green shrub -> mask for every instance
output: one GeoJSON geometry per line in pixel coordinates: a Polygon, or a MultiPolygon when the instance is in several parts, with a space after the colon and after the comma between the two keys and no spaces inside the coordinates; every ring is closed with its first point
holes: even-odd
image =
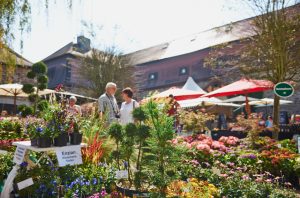
{"type": "Polygon", "coordinates": [[[23,117],[27,117],[29,115],[33,115],[34,113],[34,112],[33,108],[25,105],[21,105],[18,107],[18,111],[21,112],[21,116],[23,117]]]}
{"type": "Polygon", "coordinates": [[[48,101],[44,100],[41,100],[39,103],[38,101],[37,108],[39,111],[43,111],[49,108],[49,104],[50,105],[48,101]]]}

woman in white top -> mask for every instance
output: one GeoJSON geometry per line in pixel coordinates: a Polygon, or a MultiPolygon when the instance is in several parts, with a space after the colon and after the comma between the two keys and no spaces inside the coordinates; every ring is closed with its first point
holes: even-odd
{"type": "Polygon", "coordinates": [[[133,94],[133,93],[132,89],[128,87],[122,90],[122,96],[124,101],[121,106],[120,113],[120,123],[123,125],[125,125],[129,123],[133,123],[134,121],[132,114],[132,112],[135,108],[139,107],[139,106],[138,102],[133,99],[132,100],[133,94]]]}

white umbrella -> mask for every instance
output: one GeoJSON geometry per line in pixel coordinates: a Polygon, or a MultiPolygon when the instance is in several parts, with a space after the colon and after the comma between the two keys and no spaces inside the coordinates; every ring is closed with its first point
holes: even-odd
{"type": "Polygon", "coordinates": [[[180,101],[177,101],[181,107],[185,108],[189,107],[193,107],[204,104],[204,105],[208,106],[209,105],[214,105],[218,103],[220,103],[223,101],[217,98],[211,97],[213,98],[201,97],[200,98],[184,100],[180,101]]]}
{"type": "MultiPolygon", "coordinates": [[[[225,102],[230,102],[228,103],[237,102],[245,102],[246,101],[246,97],[244,96],[238,96],[231,98],[230,98],[222,101],[225,102]]],[[[249,97],[248,96],[248,101],[256,101],[260,99],[249,97]]]]}
{"type": "MultiPolygon", "coordinates": [[[[14,97],[14,102],[15,114],[16,112],[16,107],[17,97],[29,97],[27,96],[29,95],[22,91],[23,85],[21,84],[4,84],[0,85],[0,96],[10,96],[14,97]]],[[[56,92],[54,90],[46,89],[44,90],[39,92],[39,96],[48,94],[56,92]]]]}
{"type": "MultiPolygon", "coordinates": [[[[262,98],[264,99],[249,102],[249,105],[266,106],[273,106],[274,104],[274,99],[270,98],[262,98]]],[[[291,104],[293,103],[293,101],[285,100],[280,100],[280,105],[291,104]]],[[[242,104],[245,105],[245,104],[246,103],[242,104]]]]}

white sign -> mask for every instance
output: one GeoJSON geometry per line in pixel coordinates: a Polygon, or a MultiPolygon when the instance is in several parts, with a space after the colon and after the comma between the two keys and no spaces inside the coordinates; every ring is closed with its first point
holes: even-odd
{"type": "Polygon", "coordinates": [[[300,153],[300,136],[297,137],[298,149],[298,153],[300,153]]]}
{"type": "Polygon", "coordinates": [[[14,162],[19,165],[23,162],[25,153],[26,153],[26,148],[25,148],[21,146],[17,146],[14,156],[13,162],[14,162]]]}
{"type": "Polygon", "coordinates": [[[59,165],[61,167],[68,165],[75,165],[82,164],[82,158],[81,151],[81,147],[72,147],[70,148],[66,147],[61,149],[56,150],[56,153],[59,165]]]}
{"type": "Polygon", "coordinates": [[[124,179],[128,178],[128,171],[124,170],[120,170],[122,171],[116,171],[116,179],[124,179]]]}
{"type": "Polygon", "coordinates": [[[21,182],[17,183],[18,189],[21,190],[34,184],[32,178],[29,178],[21,182]]]}

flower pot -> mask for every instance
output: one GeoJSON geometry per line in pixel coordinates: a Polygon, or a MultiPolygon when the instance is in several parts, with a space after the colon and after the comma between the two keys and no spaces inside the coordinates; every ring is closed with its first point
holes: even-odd
{"type": "Polygon", "coordinates": [[[69,141],[69,137],[67,133],[61,133],[58,137],[54,138],[54,146],[63,147],[61,146],[66,146],[69,141]]]}
{"type": "Polygon", "coordinates": [[[37,140],[39,139],[36,138],[32,138],[34,139],[30,139],[31,143],[31,146],[37,146],[37,140]]]}
{"type": "Polygon", "coordinates": [[[37,142],[37,146],[41,148],[44,148],[51,147],[51,142],[52,142],[50,137],[39,137],[37,142]]]}
{"type": "Polygon", "coordinates": [[[72,132],[70,136],[71,136],[71,142],[70,140],[71,145],[77,145],[81,144],[82,140],[82,134],[81,134],[77,132],[72,132]]]}

